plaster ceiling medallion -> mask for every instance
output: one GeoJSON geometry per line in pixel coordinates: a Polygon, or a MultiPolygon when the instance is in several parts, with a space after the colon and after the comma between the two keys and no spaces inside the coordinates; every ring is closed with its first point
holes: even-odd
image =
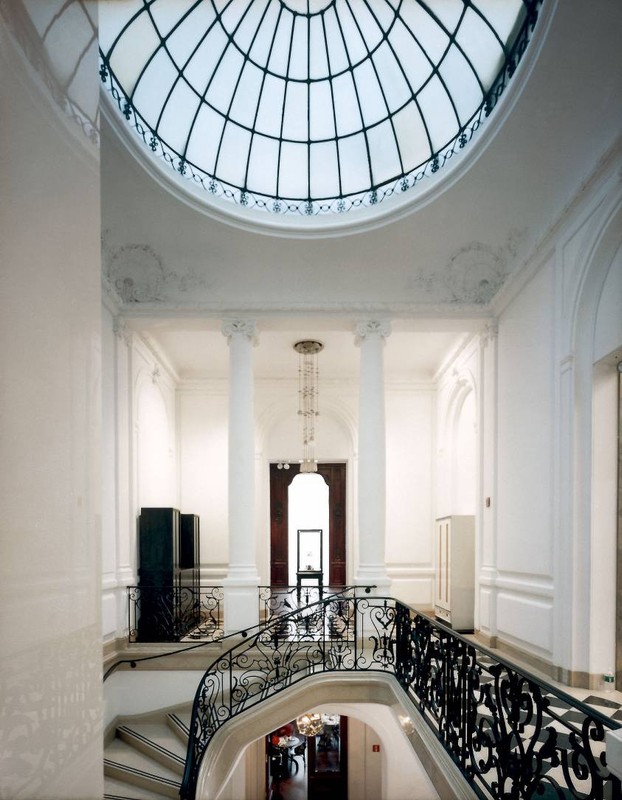
{"type": "Polygon", "coordinates": [[[385,206],[409,200],[425,184],[434,182],[450,161],[459,162],[464,149],[494,109],[524,53],[535,26],[541,0],[241,0],[106,0],[100,3],[100,76],[109,94],[116,124],[134,130],[142,154],[211,208],[273,226],[289,223],[328,226],[355,214],[378,215],[385,206]]]}
{"type": "Polygon", "coordinates": [[[107,288],[121,305],[134,306],[139,304],[157,306],[165,302],[182,302],[184,298],[193,302],[198,289],[209,288],[206,279],[193,273],[180,274],[166,267],[161,258],[151,247],[145,244],[128,244],[116,247],[109,246],[104,235],[102,243],[104,277],[107,288]]]}

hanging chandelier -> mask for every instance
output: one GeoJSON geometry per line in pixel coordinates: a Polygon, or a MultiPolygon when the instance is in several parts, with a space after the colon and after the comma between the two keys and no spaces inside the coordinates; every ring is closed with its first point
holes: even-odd
{"type": "Polygon", "coordinates": [[[314,736],[321,732],[324,726],[322,715],[308,712],[296,718],[296,725],[299,733],[305,736],[314,736]]]}
{"type": "Polygon", "coordinates": [[[312,340],[303,340],[295,343],[294,348],[299,355],[299,406],[298,413],[302,419],[303,457],[300,468],[300,473],[310,473],[317,472],[317,462],[314,455],[315,437],[315,418],[319,415],[318,404],[318,376],[317,355],[323,348],[323,343],[312,340]]]}

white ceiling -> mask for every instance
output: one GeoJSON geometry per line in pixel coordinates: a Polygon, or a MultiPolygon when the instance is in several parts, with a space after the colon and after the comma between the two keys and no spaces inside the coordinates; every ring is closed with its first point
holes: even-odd
{"type": "Polygon", "coordinates": [[[407,215],[372,230],[346,235],[310,238],[253,233],[215,219],[172,194],[141,167],[126,145],[105,124],[102,133],[102,216],[105,273],[119,287],[128,275],[134,294],[121,310],[123,315],[150,335],[182,376],[226,375],[227,347],[219,328],[221,318],[242,315],[257,319],[260,345],[253,351],[257,376],[290,377],[297,364],[291,346],[298,338],[319,338],[327,344],[320,363],[322,376],[356,376],[358,355],[352,331],[357,318],[392,318],[394,331],[385,349],[387,375],[429,379],[460,339],[460,333],[477,329],[496,311],[489,295],[520,272],[529,255],[558,218],[622,131],[622,49],[618,38],[622,27],[622,4],[616,0],[545,2],[545,7],[555,6],[551,27],[523,91],[500,110],[503,124],[488,143],[473,151],[476,156],[466,170],[445,181],[433,197],[429,192],[407,215]]]}
{"type": "MultiPolygon", "coordinates": [[[[357,379],[360,358],[353,326],[343,326],[344,330],[334,330],[334,320],[318,318],[314,320],[267,320],[258,322],[256,347],[253,351],[253,366],[256,379],[297,379],[298,357],[292,346],[301,339],[320,340],[325,345],[318,358],[321,379],[357,379]]],[[[167,360],[180,379],[225,378],[228,373],[228,344],[218,325],[199,319],[133,322],[132,327],[146,335],[148,339],[167,360]]],[[[401,330],[399,323],[387,338],[384,353],[385,373],[387,380],[403,380],[430,381],[435,375],[449,354],[456,352],[470,334],[461,329],[468,327],[462,323],[447,323],[448,330],[401,330]]]]}

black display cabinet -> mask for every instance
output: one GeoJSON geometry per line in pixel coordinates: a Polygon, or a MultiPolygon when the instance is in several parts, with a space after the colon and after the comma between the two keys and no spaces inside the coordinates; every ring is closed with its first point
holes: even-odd
{"type": "Polygon", "coordinates": [[[176,641],[198,624],[200,605],[198,578],[199,570],[198,547],[198,517],[190,527],[197,528],[191,537],[182,533],[182,517],[194,517],[194,515],[181,515],[176,508],[142,508],[138,522],[139,546],[139,567],[138,572],[140,605],[136,639],[143,642],[176,641]],[[186,567],[190,556],[186,542],[187,538],[193,538],[192,555],[192,567],[186,567]]]}

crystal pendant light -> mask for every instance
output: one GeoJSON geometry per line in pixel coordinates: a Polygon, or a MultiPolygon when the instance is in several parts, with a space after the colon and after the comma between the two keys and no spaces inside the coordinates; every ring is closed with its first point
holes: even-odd
{"type": "Polygon", "coordinates": [[[295,343],[294,348],[299,355],[299,406],[298,413],[302,418],[303,454],[300,469],[300,473],[312,473],[317,472],[317,462],[314,455],[315,435],[315,418],[319,415],[318,404],[318,376],[317,355],[323,348],[323,343],[312,340],[303,340],[295,343]]]}

